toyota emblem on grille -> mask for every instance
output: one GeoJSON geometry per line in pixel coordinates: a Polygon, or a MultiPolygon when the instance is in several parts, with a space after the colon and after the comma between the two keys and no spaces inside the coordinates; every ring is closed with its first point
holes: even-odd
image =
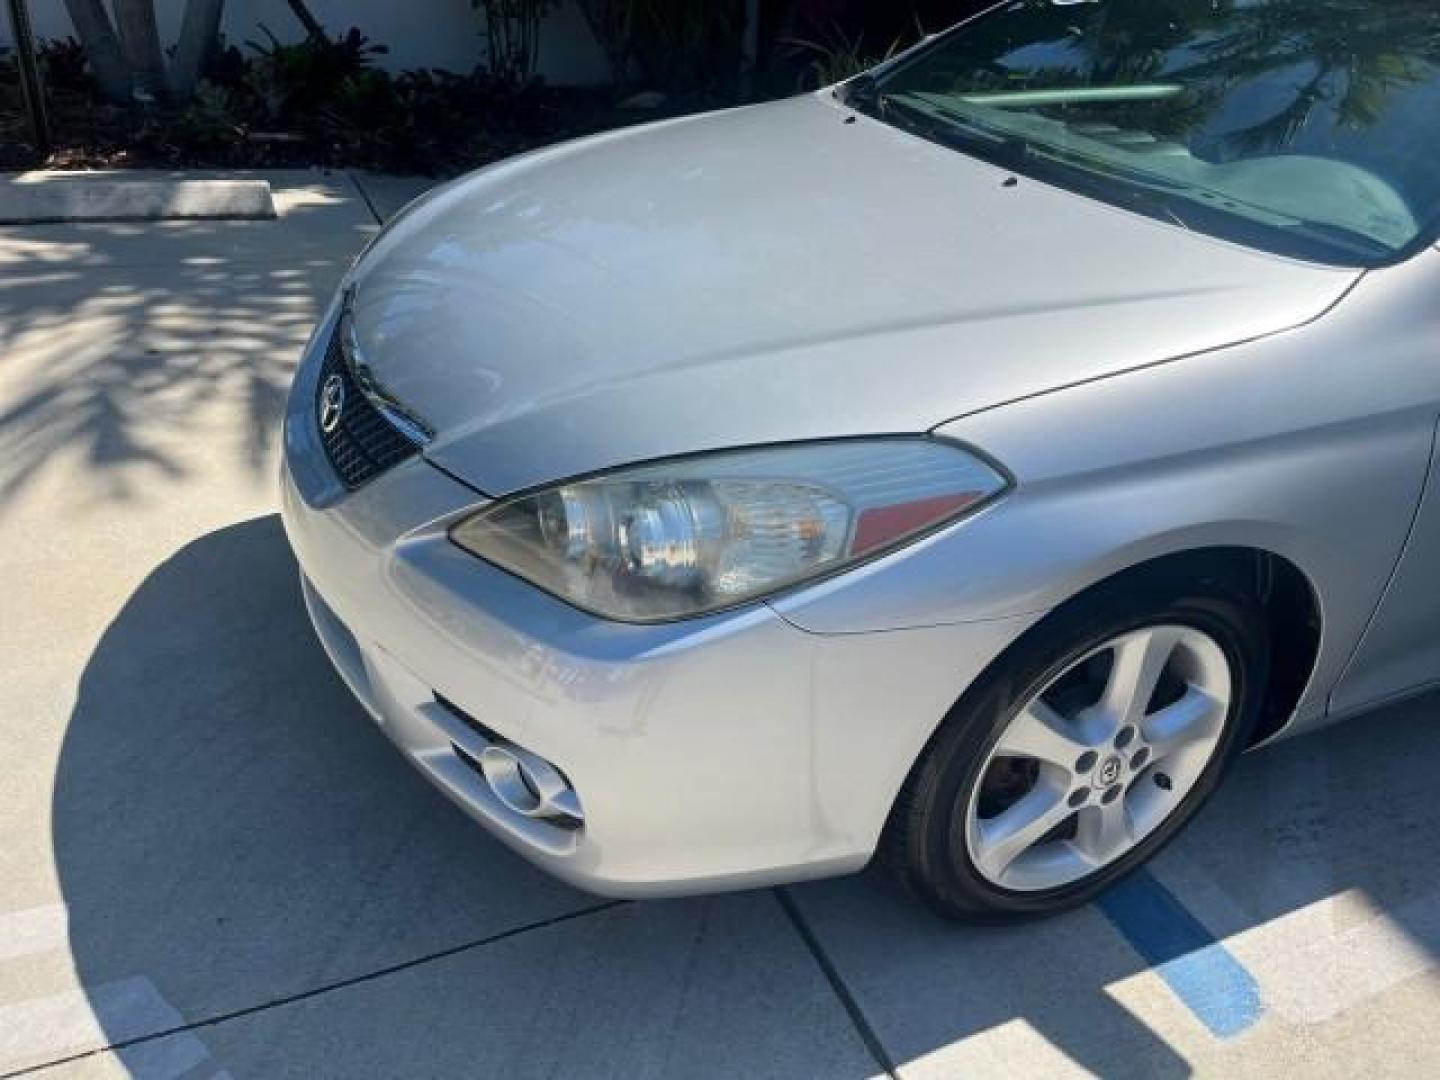
{"type": "Polygon", "coordinates": [[[323,433],[330,434],[339,426],[345,403],[345,390],[344,381],[339,374],[332,374],[325,381],[322,387],[318,404],[318,417],[319,425],[323,433]]]}

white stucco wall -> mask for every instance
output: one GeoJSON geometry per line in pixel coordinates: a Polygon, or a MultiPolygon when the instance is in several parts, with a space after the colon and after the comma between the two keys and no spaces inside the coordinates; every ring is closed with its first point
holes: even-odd
{"type": "MultiPolygon", "coordinates": [[[[332,32],[341,32],[355,25],[373,41],[388,46],[391,52],[380,62],[393,71],[426,66],[466,72],[484,61],[483,16],[472,8],[471,0],[307,0],[310,11],[332,32]]],[[[608,74],[604,58],[573,1],[564,0],[547,22],[542,39],[541,73],[554,84],[581,85],[602,82],[608,74]]],[[[228,0],[222,29],[228,41],[242,47],[247,39],[264,40],[256,24],[263,23],[282,40],[298,40],[304,34],[284,0],[228,0]]],[[[73,36],[73,31],[63,0],[28,0],[37,37],[43,38],[73,36]]],[[[185,0],[155,0],[163,44],[170,46],[177,35],[185,0]]],[[[10,45],[11,30],[7,18],[0,14],[0,45],[10,45]]]]}

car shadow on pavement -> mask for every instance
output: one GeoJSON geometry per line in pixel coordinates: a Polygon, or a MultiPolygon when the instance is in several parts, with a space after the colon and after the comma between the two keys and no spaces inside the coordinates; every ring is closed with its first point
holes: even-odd
{"type": "MultiPolygon", "coordinates": [[[[53,787],[53,831],[74,962],[108,1042],[118,1045],[193,1024],[232,1075],[386,1075],[401,1071],[506,1075],[868,1075],[876,1070],[804,943],[767,893],[675,902],[608,905],[551,880],[489,838],[408,768],[336,678],[309,628],[279,519],[268,515],[196,539],[153,571],[112,621],[86,664],[53,787]]],[[[1397,921],[1431,952],[1440,946],[1440,928],[1414,913],[1431,909],[1440,867],[1440,828],[1428,797],[1440,735],[1425,709],[1411,708],[1253,756],[1157,871],[1215,934],[1239,936],[1347,890],[1397,921]]],[[[892,1060],[904,1065],[1006,1025],[1027,1024],[1068,1061],[1106,1075],[1180,1076],[1193,1071],[1185,1055],[1111,991],[1150,967],[1096,908],[1026,928],[962,928],[943,923],[869,875],[793,889],[801,917],[892,1060]]]]}
{"type": "Polygon", "coordinates": [[[85,667],[53,784],[53,836],[74,964],[107,1045],[132,1043],[120,1059],[142,1078],[164,1042],[146,1037],[196,1023],[211,1056],[235,1077],[286,1075],[870,1075],[865,1049],[773,897],[765,893],[670,903],[618,904],[580,893],[543,874],[490,838],[407,765],[334,674],[304,614],[296,568],[277,516],[267,516],[220,529],[188,544],[150,573],[108,626],[85,667]]]}

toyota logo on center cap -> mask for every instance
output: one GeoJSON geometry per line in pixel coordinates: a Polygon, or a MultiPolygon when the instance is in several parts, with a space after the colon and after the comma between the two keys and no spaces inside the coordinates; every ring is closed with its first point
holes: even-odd
{"type": "Polygon", "coordinates": [[[1098,778],[1101,784],[1105,786],[1113,785],[1121,776],[1123,764],[1119,757],[1111,757],[1102,764],[1098,772],[1098,778]]]}
{"type": "Polygon", "coordinates": [[[344,381],[339,374],[333,374],[324,381],[318,403],[318,422],[323,433],[330,434],[339,426],[345,403],[345,390],[344,381]]]}

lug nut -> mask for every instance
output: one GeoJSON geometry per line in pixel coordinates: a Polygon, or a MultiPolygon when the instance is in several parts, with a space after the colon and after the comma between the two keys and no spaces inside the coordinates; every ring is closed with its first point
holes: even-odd
{"type": "Polygon", "coordinates": [[[1072,793],[1068,801],[1069,807],[1077,809],[1082,806],[1088,801],[1089,793],[1088,789],[1079,789],[1072,793]]]}
{"type": "Polygon", "coordinates": [[[1144,768],[1150,759],[1150,750],[1142,746],[1133,756],[1130,763],[1133,770],[1138,771],[1144,768]]]}
{"type": "Polygon", "coordinates": [[[1102,803],[1105,805],[1111,805],[1123,792],[1123,786],[1117,784],[1106,791],[1102,797],[1102,803]]]}
{"type": "Polygon", "coordinates": [[[1093,751],[1088,751],[1081,756],[1076,762],[1075,771],[1082,774],[1090,772],[1095,766],[1098,760],[1098,754],[1093,751]]]}
{"type": "Polygon", "coordinates": [[[1114,745],[1116,749],[1123,749],[1130,745],[1134,740],[1136,735],[1136,729],[1132,726],[1126,726],[1119,731],[1114,740],[1114,745]]]}

